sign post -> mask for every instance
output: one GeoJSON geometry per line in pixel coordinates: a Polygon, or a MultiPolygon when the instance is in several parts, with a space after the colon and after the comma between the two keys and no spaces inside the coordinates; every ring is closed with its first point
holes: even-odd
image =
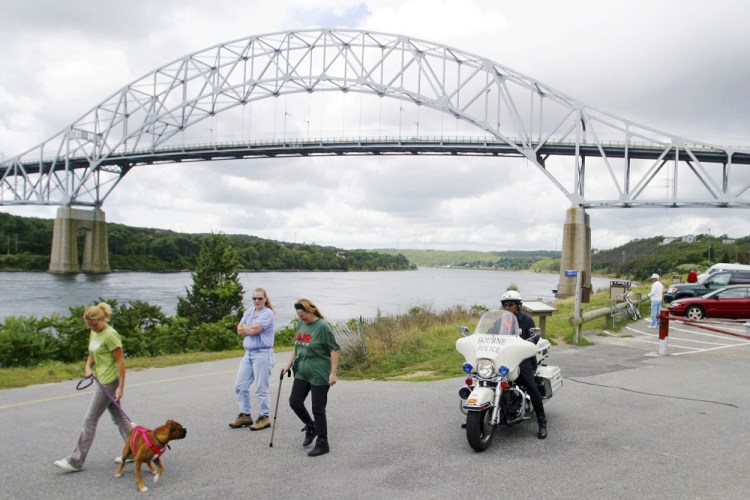
{"type": "Polygon", "coordinates": [[[574,344],[578,345],[580,333],[581,316],[580,309],[582,294],[582,272],[575,270],[565,270],[565,277],[576,277],[575,297],[574,314],[575,327],[574,340],[574,344]]]}

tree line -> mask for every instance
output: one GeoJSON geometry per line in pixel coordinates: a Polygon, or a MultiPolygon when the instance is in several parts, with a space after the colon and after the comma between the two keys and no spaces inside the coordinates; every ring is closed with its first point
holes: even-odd
{"type": "Polygon", "coordinates": [[[663,236],[634,240],[617,248],[600,251],[592,250],[592,273],[620,277],[627,277],[639,280],[646,280],[653,272],[668,277],[673,274],[684,275],[692,268],[700,272],[704,271],[714,264],[721,262],[750,264],[750,236],[733,239],[726,235],[716,236],[702,234],[695,236],[694,240],[688,241],[681,239],[668,239],[663,236]]]}
{"type": "MultiPolygon", "coordinates": [[[[592,249],[591,262],[593,273],[598,275],[639,280],[646,280],[654,272],[667,276],[673,274],[686,275],[691,268],[701,272],[718,262],[750,264],[750,236],[731,238],[726,235],[715,236],[700,234],[690,238],[670,238],[660,235],[644,239],[637,239],[615,248],[604,250],[592,249]]],[[[487,252],[460,250],[450,251],[446,250],[383,249],[379,251],[394,254],[400,253],[407,257],[410,262],[419,266],[486,268],[502,270],[527,270],[536,272],[559,273],[561,264],[561,252],[540,250],[532,251],[517,251],[487,252]]]]}
{"type": "MultiPolygon", "coordinates": [[[[237,250],[241,269],[247,271],[360,271],[405,270],[414,268],[402,254],[393,255],[365,250],[344,250],[336,247],[281,242],[248,235],[228,235],[230,245],[237,250]]],[[[158,229],[132,227],[108,222],[109,260],[111,269],[115,271],[178,271],[195,269],[201,245],[211,234],[190,234],[158,229]]],[[[37,218],[16,216],[0,212],[0,270],[44,271],[48,270],[52,240],[53,220],[37,218]]],[[[83,253],[84,236],[82,231],[78,237],[79,255],[83,253]]]]}

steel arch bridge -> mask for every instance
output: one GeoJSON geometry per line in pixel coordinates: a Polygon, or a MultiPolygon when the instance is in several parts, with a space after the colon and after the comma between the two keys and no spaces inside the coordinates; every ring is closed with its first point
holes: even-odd
{"type": "Polygon", "coordinates": [[[132,166],[200,160],[359,154],[429,154],[510,156],[528,159],[567,196],[573,207],[590,208],[639,207],[750,207],[750,151],[693,141],[644,126],[591,107],[536,80],[490,60],[458,49],[401,35],[354,30],[319,29],[258,35],[225,43],[184,56],[123,87],[52,138],[0,164],[0,205],[100,206],[132,166]],[[279,139],[184,145],[184,132],[226,111],[282,95],[309,94],[320,92],[357,93],[393,99],[442,112],[475,128],[479,134],[471,137],[355,137],[296,140],[279,139]],[[654,182],[667,177],[669,186],[653,195],[654,182]],[[554,163],[565,158],[562,168],[554,163]]]}

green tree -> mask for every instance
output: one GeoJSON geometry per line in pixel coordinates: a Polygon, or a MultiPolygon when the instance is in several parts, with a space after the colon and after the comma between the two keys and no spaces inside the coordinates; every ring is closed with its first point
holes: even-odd
{"type": "Polygon", "coordinates": [[[197,262],[196,271],[192,274],[193,282],[192,289],[186,289],[187,297],[179,297],[176,310],[177,316],[187,319],[189,329],[204,323],[216,323],[228,316],[236,321],[240,321],[243,311],[243,297],[244,291],[239,279],[240,264],[237,250],[232,246],[228,237],[220,234],[211,234],[203,240],[197,262]]]}

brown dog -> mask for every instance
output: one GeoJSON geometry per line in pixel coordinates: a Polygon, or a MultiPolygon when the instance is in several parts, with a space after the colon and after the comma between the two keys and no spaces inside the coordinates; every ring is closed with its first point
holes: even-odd
{"type": "Polygon", "coordinates": [[[164,470],[159,457],[166,451],[167,443],[172,440],[185,438],[187,431],[181,424],[173,420],[167,420],[164,425],[152,430],[137,426],[132,429],[122,451],[122,461],[115,473],[116,478],[121,477],[126,460],[132,453],[134,464],[137,488],[142,492],[146,492],[148,488],[143,483],[141,469],[143,463],[147,464],[151,473],[154,477],[154,482],[158,481],[164,470]],[[158,469],[153,468],[152,459],[156,464],[158,469]]]}

